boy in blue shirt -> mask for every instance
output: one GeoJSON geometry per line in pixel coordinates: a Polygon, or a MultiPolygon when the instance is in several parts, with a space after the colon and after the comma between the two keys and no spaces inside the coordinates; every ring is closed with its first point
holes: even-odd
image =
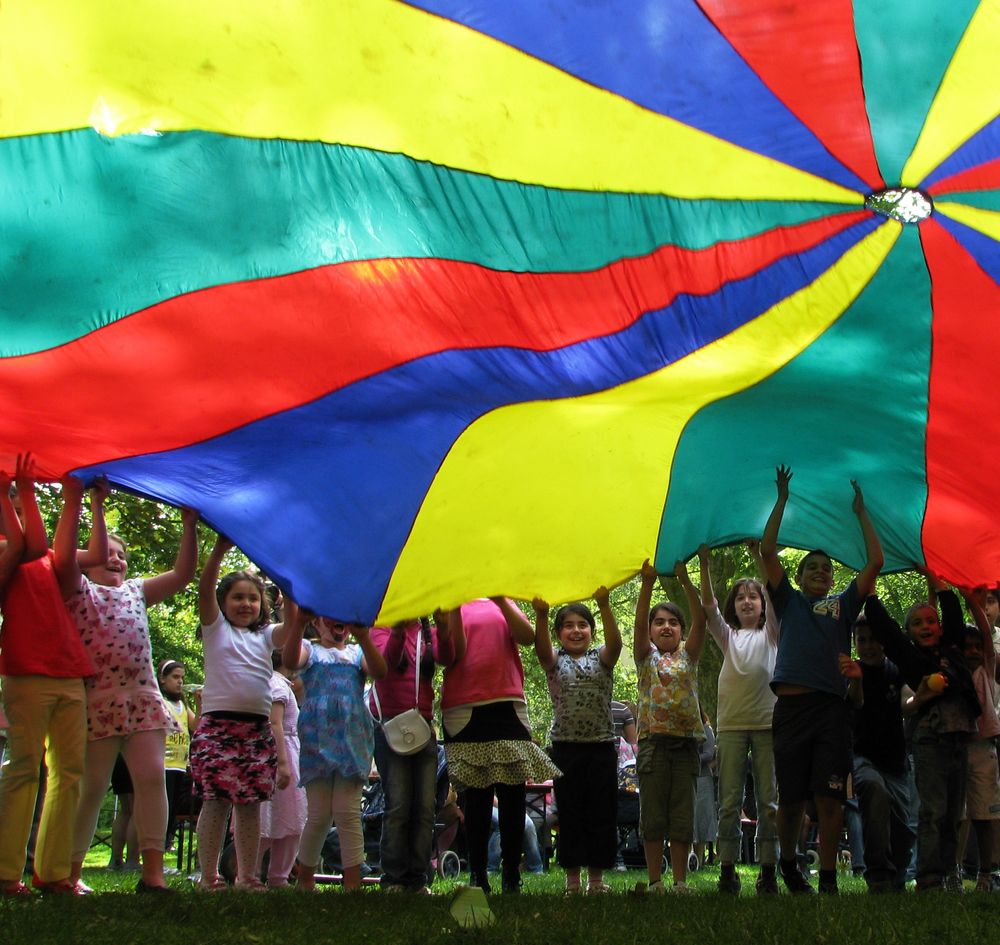
{"type": "Polygon", "coordinates": [[[812,798],[817,809],[820,847],[820,893],[837,893],[836,856],[843,825],[843,802],[847,796],[852,765],[850,709],[845,699],[847,685],[841,673],[840,654],[850,654],[852,627],[867,596],[874,592],[875,581],[883,562],[882,546],[865,508],[860,487],[852,481],[855,495],[852,507],[862,529],[867,557],[865,566],[842,594],[831,596],[833,581],[832,559],[822,550],[810,551],[800,563],[795,577],[800,590],[793,589],[777,554],[777,537],[789,493],[790,470],[782,465],[777,470],[777,500],[766,525],[760,547],[765,568],[770,599],[782,626],[772,687],[778,697],[773,716],[773,744],[779,795],[777,822],[780,851],[779,869],[786,885],[792,893],[810,893],[813,889],[797,866],[796,849],[805,803],[812,798]]]}

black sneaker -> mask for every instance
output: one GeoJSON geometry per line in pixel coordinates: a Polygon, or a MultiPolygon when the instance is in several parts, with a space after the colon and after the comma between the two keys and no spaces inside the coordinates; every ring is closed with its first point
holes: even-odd
{"type": "Polygon", "coordinates": [[[818,885],[818,893],[825,895],[839,895],[838,886],[836,880],[832,881],[820,881],[818,885]]]}
{"type": "Polygon", "coordinates": [[[811,886],[805,876],[801,871],[795,861],[786,862],[782,860],[780,863],[780,871],[786,887],[791,894],[813,894],[815,891],[811,886]]]}
{"type": "Polygon", "coordinates": [[[774,866],[762,866],[761,870],[755,883],[755,888],[758,895],[764,895],[779,894],[779,889],[776,876],[776,871],[774,866]]]}
{"type": "Polygon", "coordinates": [[[734,866],[727,870],[724,866],[718,881],[718,889],[720,893],[738,896],[741,890],[741,879],[734,866]]]}

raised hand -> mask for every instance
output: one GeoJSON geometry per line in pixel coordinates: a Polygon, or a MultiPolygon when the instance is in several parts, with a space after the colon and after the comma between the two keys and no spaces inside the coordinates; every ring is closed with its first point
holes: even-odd
{"type": "Polygon", "coordinates": [[[776,480],[777,492],[779,499],[787,499],[789,495],[789,484],[793,474],[790,468],[782,464],[776,470],[776,480]]]}
{"type": "Polygon", "coordinates": [[[657,571],[654,565],[650,561],[648,558],[643,563],[640,569],[641,578],[645,581],[654,581],[657,576],[657,571]]]}
{"type": "Polygon", "coordinates": [[[852,510],[854,514],[859,515],[865,511],[865,506],[863,494],[861,488],[856,480],[851,480],[851,484],[854,491],[854,497],[852,503],[852,510]]]}
{"type": "Polygon", "coordinates": [[[537,597],[532,600],[532,606],[538,619],[543,621],[547,621],[550,609],[549,603],[540,598],[537,597]]]}
{"type": "MultiPolygon", "coordinates": [[[[14,480],[18,487],[19,492],[29,489],[33,486],[36,478],[36,465],[31,453],[17,454],[14,480]]],[[[8,479],[8,489],[9,487],[9,477],[8,479]]]]}
{"type": "Polygon", "coordinates": [[[110,494],[111,490],[110,484],[108,480],[105,476],[99,476],[91,485],[91,492],[92,502],[103,504],[110,494]]]}
{"type": "Polygon", "coordinates": [[[181,507],[181,517],[182,525],[186,528],[190,528],[195,526],[199,519],[199,514],[197,510],[187,506],[181,507]]]}
{"type": "Polygon", "coordinates": [[[602,585],[594,591],[593,597],[600,609],[609,603],[609,592],[608,588],[602,585]]]}

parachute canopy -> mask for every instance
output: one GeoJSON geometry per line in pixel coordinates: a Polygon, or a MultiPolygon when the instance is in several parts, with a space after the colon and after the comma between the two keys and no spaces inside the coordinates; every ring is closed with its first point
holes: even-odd
{"type": "Polygon", "coordinates": [[[571,600],[626,578],[648,556],[664,571],[698,547],[760,534],[774,497],[774,466],[786,462],[796,473],[780,539],[859,565],[864,556],[849,480],[859,480],[892,570],[923,563],[957,583],[999,579],[1000,229],[1000,2],[958,0],[578,2],[233,0],[87,0],[11,0],[0,7],[0,467],[30,449],[47,475],[99,476],[143,494],[195,507],[301,602],[337,618],[395,620],[484,594],[571,600]]]}

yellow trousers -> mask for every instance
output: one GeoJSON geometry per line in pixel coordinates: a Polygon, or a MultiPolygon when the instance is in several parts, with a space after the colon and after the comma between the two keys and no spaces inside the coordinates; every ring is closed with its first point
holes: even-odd
{"type": "Polygon", "coordinates": [[[22,876],[38,790],[40,766],[44,755],[47,770],[47,786],[35,849],[34,872],[43,882],[54,882],[69,877],[74,822],[80,795],[86,748],[86,701],[83,680],[33,676],[3,676],[3,703],[9,722],[7,756],[0,777],[0,882],[18,881],[22,876]]]}

